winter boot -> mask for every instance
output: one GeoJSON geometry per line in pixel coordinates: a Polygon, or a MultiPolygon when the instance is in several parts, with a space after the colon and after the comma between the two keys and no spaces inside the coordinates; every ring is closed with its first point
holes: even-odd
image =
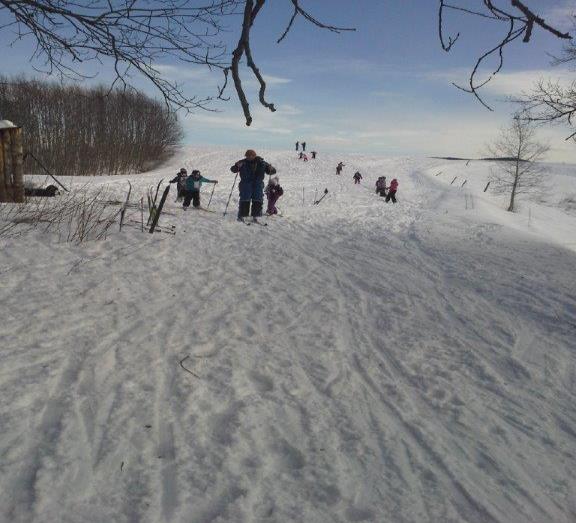
{"type": "Polygon", "coordinates": [[[259,201],[253,201],[252,204],[251,214],[253,218],[256,218],[262,216],[262,212],[263,202],[259,201]]]}
{"type": "Polygon", "coordinates": [[[239,211],[238,216],[242,218],[245,218],[249,216],[250,210],[250,201],[240,201],[239,206],[239,211]]]}

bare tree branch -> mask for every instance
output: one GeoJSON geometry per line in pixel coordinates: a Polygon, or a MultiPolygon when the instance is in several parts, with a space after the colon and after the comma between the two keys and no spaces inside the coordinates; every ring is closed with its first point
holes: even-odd
{"type": "Polygon", "coordinates": [[[508,30],[504,37],[493,47],[478,58],[469,76],[469,87],[465,88],[461,86],[453,84],[458,88],[474,95],[481,104],[488,109],[493,110],[480,96],[479,90],[492,80],[501,70],[504,64],[504,48],[521,37],[524,43],[530,42],[535,27],[553,35],[557,38],[571,40],[572,36],[568,33],[562,32],[546,23],[544,19],[527,6],[522,0],[510,0],[510,7],[499,7],[494,0],[482,0],[484,11],[473,10],[457,4],[449,4],[444,0],[440,0],[438,20],[439,28],[439,37],[442,48],[446,51],[450,51],[460,35],[458,32],[455,38],[449,37],[447,43],[444,37],[443,30],[443,14],[446,9],[501,22],[507,22],[508,30]],[[490,58],[495,55],[498,59],[497,66],[487,79],[481,82],[476,80],[482,66],[490,58]]]}

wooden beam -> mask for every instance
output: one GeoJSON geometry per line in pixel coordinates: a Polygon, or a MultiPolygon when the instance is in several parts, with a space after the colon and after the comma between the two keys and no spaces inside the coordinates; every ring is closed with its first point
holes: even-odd
{"type": "Polygon", "coordinates": [[[0,202],[7,202],[8,200],[6,177],[6,172],[4,166],[4,156],[3,151],[4,131],[0,129],[0,202]]]}
{"type": "Polygon", "coordinates": [[[13,201],[19,203],[24,202],[23,164],[22,128],[18,127],[10,130],[12,137],[12,163],[13,175],[12,182],[13,201]]]}

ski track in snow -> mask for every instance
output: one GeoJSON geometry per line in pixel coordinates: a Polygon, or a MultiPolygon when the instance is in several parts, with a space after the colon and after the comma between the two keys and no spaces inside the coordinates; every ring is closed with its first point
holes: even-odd
{"type": "MultiPolygon", "coordinates": [[[[328,157],[302,164],[293,153],[264,153],[277,168],[286,194],[278,204],[284,216],[268,218],[269,228],[243,227],[235,221],[237,190],[224,219],[222,214],[233,178],[228,167],[240,157],[228,149],[187,148],[165,168],[140,176],[96,179],[91,183],[112,185],[120,201],[130,178],[135,201],[162,177],[169,180],[181,165],[201,169],[204,176],[219,179],[211,206],[217,213],[178,209],[172,188],[160,223],[176,224],[177,236],[152,235],[128,227],[104,241],[74,246],[39,238],[3,240],[0,261],[2,314],[0,386],[0,521],[13,522],[372,522],[568,523],[576,520],[576,301],[573,251],[543,240],[495,206],[482,191],[483,179],[471,179],[465,189],[449,185],[454,167],[432,159],[328,157]],[[383,174],[400,179],[399,204],[386,204],[372,192],[376,177],[383,174]],[[332,174],[340,158],[347,164],[341,177],[332,174]],[[354,187],[350,176],[360,169],[364,183],[354,187]],[[319,206],[312,206],[326,186],[330,193],[319,206]]],[[[211,187],[202,196],[206,205],[211,187]]]]}

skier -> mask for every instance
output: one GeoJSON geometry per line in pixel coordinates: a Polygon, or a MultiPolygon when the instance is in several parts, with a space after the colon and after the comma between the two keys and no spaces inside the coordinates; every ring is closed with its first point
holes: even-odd
{"type": "Polygon", "coordinates": [[[339,175],[341,174],[342,170],[345,165],[341,162],[339,162],[336,168],[336,174],[339,175]]]}
{"type": "Polygon", "coordinates": [[[305,153],[301,152],[299,154],[299,159],[303,159],[304,154],[305,153]]]}
{"type": "Polygon", "coordinates": [[[306,149],[306,142],[302,142],[302,150],[305,151],[306,149]]]}
{"type": "Polygon", "coordinates": [[[386,196],[386,176],[382,176],[377,179],[376,184],[376,193],[380,195],[382,197],[386,196]]]}
{"type": "Polygon", "coordinates": [[[240,174],[240,179],[239,188],[240,198],[238,216],[238,220],[243,221],[250,213],[255,223],[262,214],[264,179],[265,174],[276,175],[276,169],[271,165],[258,156],[254,150],[248,149],[245,154],[245,159],[237,161],[231,168],[231,172],[240,174]]]}
{"type": "Polygon", "coordinates": [[[204,178],[198,170],[193,170],[190,176],[186,179],[184,197],[183,207],[185,210],[189,207],[191,200],[194,208],[200,208],[200,190],[203,182],[204,183],[218,184],[218,180],[211,180],[204,178]]]}
{"type": "Polygon", "coordinates": [[[396,203],[397,201],[395,196],[398,188],[398,183],[397,179],[394,178],[391,182],[389,187],[387,188],[388,192],[386,196],[386,200],[384,201],[389,202],[391,199],[393,203],[396,203]]]}
{"type": "Polygon", "coordinates": [[[296,145],[296,151],[300,150],[299,149],[299,142],[297,141],[295,145],[296,145]]]}
{"type": "Polygon", "coordinates": [[[282,188],[279,184],[279,180],[278,175],[270,178],[269,182],[265,190],[266,195],[268,200],[268,204],[266,213],[268,216],[278,214],[276,206],[278,199],[282,196],[284,192],[282,188]]]}
{"type": "Polygon", "coordinates": [[[177,183],[177,201],[181,201],[184,197],[185,189],[185,184],[187,176],[187,171],[185,168],[181,168],[179,172],[176,175],[169,183],[177,183]]]}
{"type": "Polygon", "coordinates": [[[308,156],[305,154],[303,154],[302,159],[305,161],[303,162],[307,162],[308,160],[308,156]]]}
{"type": "Polygon", "coordinates": [[[312,151],[311,153],[312,157],[312,159],[316,159],[316,155],[317,153],[316,151],[312,151]]]}
{"type": "Polygon", "coordinates": [[[354,183],[356,184],[360,184],[360,180],[362,179],[362,175],[358,171],[353,175],[354,183]]]}

